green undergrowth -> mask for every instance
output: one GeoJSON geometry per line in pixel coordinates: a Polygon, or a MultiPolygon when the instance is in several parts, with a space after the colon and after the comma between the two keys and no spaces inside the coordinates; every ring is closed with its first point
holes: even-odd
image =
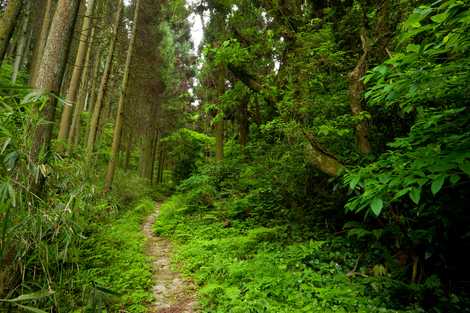
{"type": "Polygon", "coordinates": [[[82,261],[81,268],[76,277],[76,283],[81,286],[88,285],[87,300],[84,307],[77,312],[101,312],[101,308],[109,311],[125,310],[125,312],[147,312],[146,308],[153,298],[151,293],[152,279],[152,269],[150,261],[144,252],[145,239],[141,229],[143,219],[154,210],[155,203],[152,199],[144,198],[114,221],[104,225],[94,225],[100,228],[85,241],[82,251],[82,261]]]}
{"type": "Polygon", "coordinates": [[[218,215],[216,210],[194,211],[187,207],[187,196],[179,194],[169,199],[161,208],[161,215],[155,226],[155,232],[171,239],[175,245],[173,261],[182,270],[183,274],[192,278],[199,286],[199,300],[204,312],[357,312],[423,312],[409,307],[397,307],[391,299],[399,296],[392,292],[400,290],[405,287],[391,280],[388,275],[377,267],[374,275],[364,268],[359,268],[354,270],[358,255],[350,242],[342,238],[332,236],[315,239],[304,240],[287,226],[259,226],[251,220],[227,220],[218,215]]]}

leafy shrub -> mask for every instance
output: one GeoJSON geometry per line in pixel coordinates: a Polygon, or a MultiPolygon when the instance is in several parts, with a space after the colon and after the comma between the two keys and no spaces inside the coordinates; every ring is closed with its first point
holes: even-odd
{"type": "Polygon", "coordinates": [[[350,211],[363,212],[370,217],[368,226],[359,228],[358,234],[376,233],[375,238],[362,238],[379,259],[389,254],[387,265],[392,267],[400,263],[402,276],[422,285],[414,288],[425,306],[436,310],[457,311],[466,305],[466,297],[459,285],[470,277],[467,265],[470,260],[460,254],[461,249],[470,245],[466,226],[470,221],[470,216],[467,211],[470,170],[470,133],[468,129],[470,118],[468,109],[470,92],[468,70],[470,66],[469,41],[468,37],[470,9],[469,3],[461,1],[443,1],[418,6],[401,26],[402,30],[398,38],[400,48],[389,59],[369,72],[363,80],[368,83],[367,99],[370,105],[387,109],[394,108],[402,115],[412,117],[410,131],[388,143],[389,150],[372,163],[352,170],[345,177],[345,182],[354,193],[345,207],[350,211]],[[443,285],[453,285],[446,296],[442,291],[443,285]],[[400,261],[390,256],[400,256],[400,261]]]}

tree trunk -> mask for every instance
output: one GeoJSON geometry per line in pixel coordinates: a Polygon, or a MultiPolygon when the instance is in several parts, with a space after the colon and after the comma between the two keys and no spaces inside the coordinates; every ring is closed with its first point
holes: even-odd
{"type": "Polygon", "coordinates": [[[5,11],[3,15],[0,20],[0,67],[2,63],[10,40],[13,34],[14,29],[18,19],[18,17],[21,11],[23,0],[9,0],[5,11]]]}
{"type": "Polygon", "coordinates": [[[30,72],[31,57],[30,53],[32,52],[30,51],[33,34],[33,30],[32,26],[34,25],[30,25],[27,37],[24,53],[23,54],[22,63],[21,67],[23,67],[26,71],[30,72]]]}
{"type": "Polygon", "coordinates": [[[96,138],[99,120],[102,109],[103,101],[110,74],[111,70],[113,57],[117,39],[118,34],[118,30],[121,17],[122,5],[122,0],[118,0],[118,8],[116,13],[116,17],[114,22],[112,38],[111,40],[109,49],[100,85],[98,92],[96,101],[94,105],[90,125],[86,149],[86,159],[89,161],[92,155],[96,138]]]}
{"type": "MultiPolygon", "coordinates": [[[[96,86],[99,79],[100,69],[100,65],[102,54],[101,56],[102,50],[101,50],[98,45],[98,51],[96,56],[95,57],[93,67],[90,78],[91,82],[87,82],[87,86],[89,86],[86,97],[85,106],[85,111],[89,112],[93,112],[94,110],[94,106],[97,94],[96,86]]],[[[87,79],[86,76],[85,79],[87,79]]]]}
{"type": "Polygon", "coordinates": [[[19,34],[19,38],[17,47],[16,51],[15,60],[13,66],[13,71],[11,80],[13,84],[16,83],[17,78],[20,70],[25,53],[27,49],[28,33],[28,29],[30,18],[30,5],[29,1],[24,10],[24,15],[21,30],[19,34]]]}
{"type": "Polygon", "coordinates": [[[142,142],[141,158],[140,167],[140,176],[147,179],[151,182],[152,170],[152,160],[155,149],[154,145],[155,141],[156,134],[150,128],[149,134],[146,135],[142,142]]]}
{"type": "MultiPolygon", "coordinates": [[[[359,59],[353,71],[349,74],[350,84],[349,88],[350,94],[350,105],[353,116],[356,116],[364,112],[362,105],[363,94],[365,89],[364,85],[361,79],[364,75],[367,69],[367,59],[369,51],[369,41],[364,28],[361,32],[361,37],[363,53],[359,59]]],[[[371,151],[371,147],[368,138],[368,127],[366,121],[361,121],[356,126],[356,138],[358,150],[363,154],[369,154],[371,151]]]]}
{"type": "MultiPolygon", "coordinates": [[[[80,117],[85,105],[85,97],[87,86],[87,78],[90,71],[89,70],[91,55],[93,49],[93,45],[95,29],[92,25],[87,52],[85,59],[85,63],[83,67],[82,75],[81,79],[79,94],[77,98],[78,100],[77,104],[75,108],[69,133],[68,138],[68,153],[70,153],[73,147],[78,143],[80,135],[80,117]]],[[[98,51],[98,60],[100,56],[100,51],[98,51]]]]}
{"type": "Polygon", "coordinates": [[[34,47],[31,66],[30,81],[30,85],[32,85],[36,78],[37,74],[41,61],[48,34],[51,21],[52,13],[52,0],[41,0],[39,0],[46,4],[42,6],[43,11],[42,14],[41,30],[37,39],[34,47]]]}
{"type": "Polygon", "coordinates": [[[135,9],[133,21],[133,26],[128,49],[127,53],[126,62],[124,70],[124,75],[120,92],[120,96],[117,111],[111,152],[111,156],[108,165],[107,174],[106,174],[104,190],[105,192],[109,192],[113,181],[116,165],[116,159],[118,154],[118,150],[120,145],[122,129],[124,108],[124,103],[126,95],[129,73],[129,69],[132,58],[133,51],[137,26],[139,15],[139,8],[140,0],[136,0],[135,5],[135,9]]]}
{"type": "Polygon", "coordinates": [[[128,135],[126,148],[125,155],[124,169],[127,171],[129,170],[131,156],[132,154],[133,141],[132,138],[132,131],[129,129],[128,135]]]}
{"type": "Polygon", "coordinates": [[[344,166],[331,154],[326,151],[321,146],[310,133],[304,133],[305,137],[309,143],[306,147],[306,157],[309,162],[314,166],[324,173],[334,177],[340,175],[344,170],[344,166]]]}
{"type": "MultiPolygon", "coordinates": [[[[57,93],[61,83],[68,53],[69,44],[72,36],[72,32],[79,6],[79,0],[59,0],[53,19],[45,48],[43,57],[39,67],[38,74],[33,83],[34,88],[47,93],[57,93]]],[[[31,159],[33,163],[37,163],[41,150],[47,153],[50,148],[56,105],[55,97],[50,97],[41,115],[44,122],[37,126],[35,130],[31,152],[31,159]]],[[[33,188],[38,192],[37,188],[42,184],[41,182],[33,188]]]]}
{"type": "Polygon", "coordinates": [[[152,185],[154,181],[154,174],[156,158],[158,152],[158,148],[160,141],[160,133],[159,129],[156,129],[155,140],[153,146],[153,150],[151,164],[151,166],[150,181],[152,185]]]}
{"type": "MultiPolygon", "coordinates": [[[[80,84],[80,79],[83,71],[83,67],[88,45],[88,41],[91,25],[90,21],[93,14],[94,4],[94,0],[87,0],[87,6],[81,29],[79,40],[79,44],[71,78],[67,93],[65,100],[65,104],[62,113],[58,137],[59,142],[67,140],[69,134],[73,109],[77,96],[78,88],[80,84]]],[[[59,152],[63,151],[64,146],[61,144],[59,147],[59,152]]]]}
{"type": "Polygon", "coordinates": [[[161,184],[163,181],[163,175],[165,158],[164,147],[163,145],[160,145],[159,150],[158,166],[157,175],[157,184],[161,184]]]}

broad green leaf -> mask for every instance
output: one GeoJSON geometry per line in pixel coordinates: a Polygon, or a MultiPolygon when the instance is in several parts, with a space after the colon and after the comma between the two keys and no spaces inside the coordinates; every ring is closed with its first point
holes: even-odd
{"type": "Polygon", "coordinates": [[[445,180],[445,176],[440,176],[433,180],[431,187],[431,190],[433,194],[433,195],[437,194],[442,187],[444,183],[445,180]]]}
{"type": "Polygon", "coordinates": [[[431,17],[431,19],[432,21],[437,23],[441,23],[447,19],[448,17],[448,13],[446,12],[439,14],[431,17]]]}
{"type": "Polygon", "coordinates": [[[383,206],[383,200],[377,197],[373,199],[370,205],[372,212],[377,216],[381,213],[383,206]]]}
{"type": "Polygon", "coordinates": [[[415,204],[419,204],[421,193],[421,189],[415,188],[416,189],[412,189],[409,194],[410,198],[415,204]]]}

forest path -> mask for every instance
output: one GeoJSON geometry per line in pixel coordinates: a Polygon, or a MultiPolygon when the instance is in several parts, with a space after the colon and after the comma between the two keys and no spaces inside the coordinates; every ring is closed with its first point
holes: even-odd
{"type": "Polygon", "coordinates": [[[166,239],[155,235],[153,231],[153,226],[159,215],[161,203],[157,203],[155,212],[148,217],[143,225],[143,231],[147,239],[146,248],[146,254],[152,258],[154,287],[153,290],[155,301],[149,309],[149,313],[188,313],[197,312],[196,308],[195,293],[194,287],[189,281],[182,279],[179,273],[172,271],[170,259],[171,253],[171,243],[166,239]]]}

